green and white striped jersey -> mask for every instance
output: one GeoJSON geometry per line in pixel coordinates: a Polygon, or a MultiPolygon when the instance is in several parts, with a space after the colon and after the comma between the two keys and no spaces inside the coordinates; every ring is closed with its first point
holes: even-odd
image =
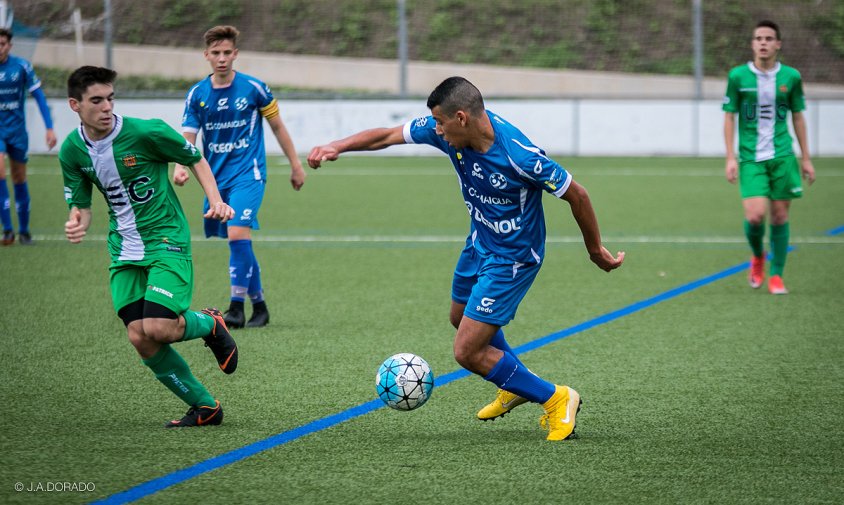
{"type": "Polygon", "coordinates": [[[772,69],[766,72],[759,69],[751,62],[734,68],[729,73],[727,89],[723,105],[724,112],[739,113],[739,161],[754,161],[758,162],[793,154],[792,141],[787,125],[788,111],[799,112],[806,109],[801,77],[796,69],[779,63],[772,69]]]}
{"type": "Polygon", "coordinates": [[[148,260],[170,255],[182,257],[190,255],[190,230],[177,196],[169,181],[168,163],[173,162],[193,166],[202,158],[196,147],[160,119],[147,120],[125,117],[115,114],[114,130],[106,137],[96,141],[87,138],[81,126],[67,137],[62,145],[59,155],[64,181],[65,198],[69,207],[91,208],[92,189],[93,185],[104,195],[109,211],[110,227],[108,247],[112,262],[148,260]]]}

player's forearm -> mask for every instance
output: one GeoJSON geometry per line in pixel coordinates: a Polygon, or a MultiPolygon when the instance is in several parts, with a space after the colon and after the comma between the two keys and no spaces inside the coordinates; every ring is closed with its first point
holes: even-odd
{"type": "Polygon", "coordinates": [[[182,134],[183,137],[192,144],[196,146],[196,141],[198,136],[196,132],[183,131],[182,134]]]}
{"type": "Polygon", "coordinates": [[[397,144],[404,143],[401,127],[396,127],[392,128],[377,128],[366,130],[345,138],[332,142],[330,145],[335,148],[341,153],[351,151],[370,151],[379,150],[397,144]]]}
{"type": "Polygon", "coordinates": [[[53,130],[53,124],[50,111],[43,91],[40,87],[30,92],[36,102],[45,125],[46,130],[53,130]]]}
{"type": "Polygon", "coordinates": [[[602,245],[600,232],[596,216],[588,194],[585,188],[574,182],[573,182],[562,198],[570,204],[572,214],[580,229],[587,251],[591,254],[600,254],[602,245]]]}
{"type": "Polygon", "coordinates": [[[726,156],[728,159],[732,159],[736,157],[735,148],[735,116],[731,113],[726,113],[724,123],[724,136],[726,152],[726,156]]]}
{"type": "Polygon", "coordinates": [[[92,221],[92,208],[85,208],[83,209],[78,209],[80,213],[80,224],[84,230],[88,231],[86,230],[89,228],[92,221]]]}
{"type": "Polygon", "coordinates": [[[801,150],[801,158],[805,160],[810,160],[810,155],[808,143],[807,128],[805,118],[801,112],[792,113],[792,121],[796,137],[801,150]]]}
{"type": "Polygon", "coordinates": [[[301,169],[301,162],[299,159],[292,139],[283,123],[280,120],[278,126],[273,126],[273,131],[279,145],[293,168],[297,168],[301,169]]]}
{"type": "Polygon", "coordinates": [[[217,185],[209,164],[204,157],[190,168],[202,188],[210,204],[213,205],[217,202],[222,201],[217,185]]]}

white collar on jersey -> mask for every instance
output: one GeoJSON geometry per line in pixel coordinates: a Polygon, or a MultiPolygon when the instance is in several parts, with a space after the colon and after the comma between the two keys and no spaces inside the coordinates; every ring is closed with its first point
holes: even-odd
{"type": "Polygon", "coordinates": [[[755,66],[754,61],[748,61],[747,65],[752,72],[757,75],[762,76],[771,76],[776,74],[780,70],[781,66],[780,62],[778,60],[775,65],[772,69],[768,71],[764,71],[755,66]]]}

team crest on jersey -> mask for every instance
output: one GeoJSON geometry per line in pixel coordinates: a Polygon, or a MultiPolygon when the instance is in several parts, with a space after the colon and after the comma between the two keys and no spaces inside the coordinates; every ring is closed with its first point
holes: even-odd
{"type": "Polygon", "coordinates": [[[242,111],[246,109],[248,105],[247,99],[244,97],[238,97],[235,101],[235,106],[238,111],[242,111]]]}
{"type": "Polygon", "coordinates": [[[122,162],[124,166],[124,167],[131,168],[136,166],[137,164],[137,159],[136,155],[132,154],[127,154],[122,157],[122,162]]]}

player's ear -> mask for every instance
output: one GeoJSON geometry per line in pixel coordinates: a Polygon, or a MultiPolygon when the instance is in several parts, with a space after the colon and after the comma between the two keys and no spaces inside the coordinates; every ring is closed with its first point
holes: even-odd
{"type": "Polygon", "coordinates": [[[455,114],[455,116],[461,126],[466,126],[466,125],[468,121],[468,117],[465,111],[461,110],[458,110],[455,114]]]}
{"type": "Polygon", "coordinates": [[[80,111],[80,105],[78,100],[74,98],[69,98],[68,101],[70,107],[74,112],[79,113],[80,111]]]}

